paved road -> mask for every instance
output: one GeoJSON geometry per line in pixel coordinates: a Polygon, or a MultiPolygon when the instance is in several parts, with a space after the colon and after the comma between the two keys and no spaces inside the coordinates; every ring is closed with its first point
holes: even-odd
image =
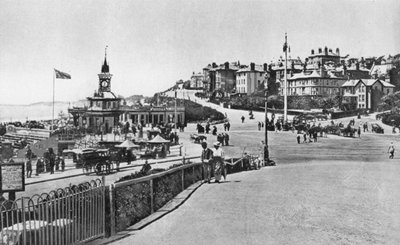
{"type": "MultiPolygon", "coordinates": [[[[330,135],[326,138],[319,138],[317,143],[297,144],[296,135],[290,132],[270,132],[269,137],[271,156],[279,165],[255,171],[244,172],[228,176],[228,182],[219,184],[204,184],[178,209],[141,230],[131,231],[129,236],[113,244],[400,244],[400,175],[400,158],[397,154],[394,159],[388,159],[387,146],[394,141],[397,151],[400,147],[399,134],[390,134],[381,135],[370,133],[362,134],[361,138],[348,138],[330,135]]],[[[233,146],[223,147],[227,155],[239,155],[244,151],[256,149],[264,136],[263,132],[257,130],[256,121],[247,121],[242,125],[237,118],[232,120],[231,142],[233,146]]],[[[190,127],[181,137],[188,136],[195,129],[190,127]]],[[[208,143],[215,141],[214,136],[208,136],[208,143]]],[[[229,117],[242,112],[232,112],[229,117]]],[[[373,118],[362,118],[370,122],[373,118]]]]}
{"type": "Polygon", "coordinates": [[[178,209],[141,230],[130,232],[130,236],[113,244],[239,244],[400,244],[400,182],[398,177],[400,173],[400,165],[397,161],[374,163],[327,161],[317,163],[284,165],[231,175],[226,183],[203,185],[178,209]]]}

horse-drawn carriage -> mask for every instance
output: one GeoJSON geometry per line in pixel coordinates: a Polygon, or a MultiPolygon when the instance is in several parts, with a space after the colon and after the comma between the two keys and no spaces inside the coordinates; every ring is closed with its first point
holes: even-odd
{"type": "Polygon", "coordinates": [[[73,160],[76,164],[76,168],[82,168],[84,172],[89,173],[95,172],[98,175],[106,173],[107,174],[111,173],[112,169],[112,162],[110,150],[106,149],[94,149],[88,148],[90,149],[85,149],[81,150],[77,149],[73,150],[67,150],[62,153],[65,154],[72,154],[73,160]]]}
{"type": "Polygon", "coordinates": [[[376,123],[372,123],[371,126],[372,128],[372,132],[383,134],[384,133],[384,129],[378,124],[376,123]]]}
{"type": "Polygon", "coordinates": [[[340,130],[340,135],[342,135],[346,137],[355,137],[357,130],[354,126],[351,126],[350,124],[345,127],[341,127],[340,130]]]}
{"type": "Polygon", "coordinates": [[[111,161],[110,158],[110,153],[108,149],[94,149],[96,150],[91,150],[83,151],[81,155],[79,160],[82,167],[85,172],[89,173],[94,172],[99,175],[102,174],[106,173],[107,174],[111,173],[112,167],[111,161]]]}
{"type": "Polygon", "coordinates": [[[202,142],[207,140],[207,137],[204,135],[195,134],[191,134],[190,137],[193,141],[195,143],[200,144],[202,142]]]}

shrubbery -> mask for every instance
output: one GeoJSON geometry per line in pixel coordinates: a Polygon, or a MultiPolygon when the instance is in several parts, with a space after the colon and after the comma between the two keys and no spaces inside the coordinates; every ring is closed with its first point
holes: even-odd
{"type": "Polygon", "coordinates": [[[198,104],[191,101],[185,101],[185,117],[187,122],[205,121],[210,117],[211,121],[220,120],[224,119],[226,117],[220,112],[216,111],[216,110],[209,107],[202,107],[204,106],[198,104]]]}
{"type": "Polygon", "coordinates": [[[392,125],[399,127],[400,125],[400,114],[394,113],[392,114],[386,114],[382,115],[382,122],[385,124],[393,126],[392,125]]]}

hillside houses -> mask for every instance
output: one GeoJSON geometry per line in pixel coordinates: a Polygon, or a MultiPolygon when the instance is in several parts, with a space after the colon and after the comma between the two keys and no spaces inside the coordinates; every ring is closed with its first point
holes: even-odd
{"type": "MultiPolygon", "coordinates": [[[[350,96],[349,87],[355,80],[359,84],[364,84],[367,88],[377,86],[370,84],[380,84],[384,92],[381,96],[387,93],[387,88],[392,92],[400,90],[400,55],[375,57],[357,58],[341,55],[339,48],[333,49],[326,47],[322,48],[312,49],[308,57],[304,59],[287,57],[287,96],[296,96],[325,97],[343,95],[347,90],[344,102],[353,101],[357,108],[366,108],[375,110],[378,99],[378,93],[371,89],[371,95],[364,94],[364,97],[372,96],[368,103],[357,91],[350,96]]],[[[242,96],[250,95],[264,90],[269,85],[269,94],[284,95],[285,67],[285,61],[282,57],[277,60],[262,64],[242,64],[238,61],[219,64],[214,62],[204,67],[201,72],[194,72],[183,88],[201,90],[207,95],[211,96],[217,93],[221,96],[229,96],[234,94],[242,96]]]]}

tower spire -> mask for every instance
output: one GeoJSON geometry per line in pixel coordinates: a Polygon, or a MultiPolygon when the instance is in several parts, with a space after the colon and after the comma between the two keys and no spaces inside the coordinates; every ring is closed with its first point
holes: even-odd
{"type": "Polygon", "coordinates": [[[107,59],[106,61],[107,55],[107,51],[108,45],[106,45],[105,50],[105,57],[104,62],[102,66],[101,71],[103,73],[109,73],[109,65],[107,63],[107,59]]]}

